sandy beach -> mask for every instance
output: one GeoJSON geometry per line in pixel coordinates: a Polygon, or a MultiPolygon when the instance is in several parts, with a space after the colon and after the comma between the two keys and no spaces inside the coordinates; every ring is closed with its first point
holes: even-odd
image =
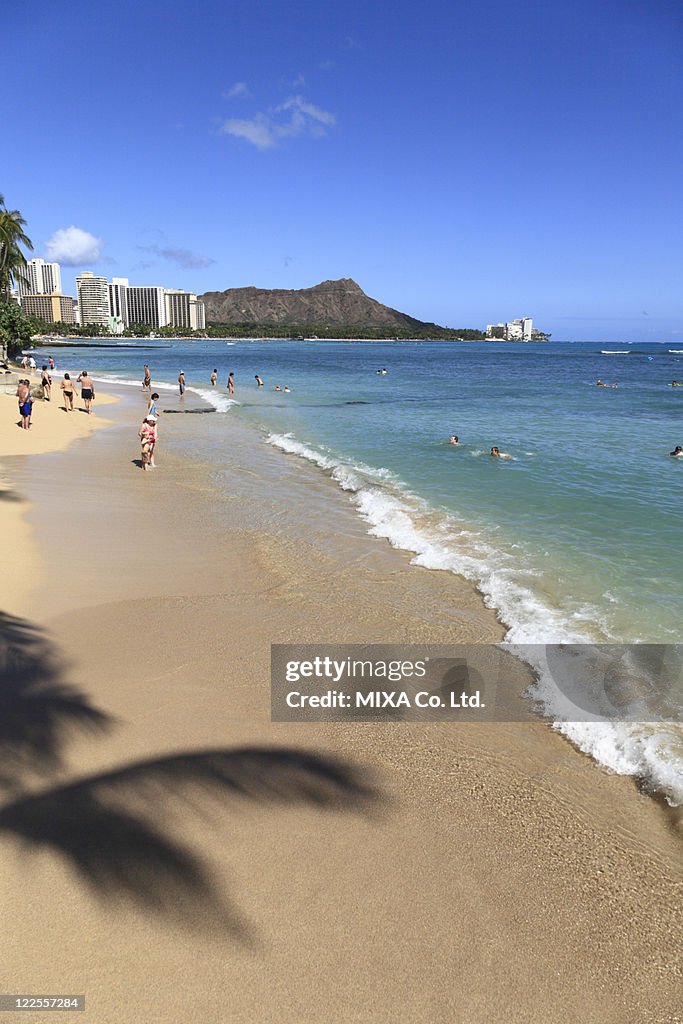
{"type": "Polygon", "coordinates": [[[162,416],[157,471],[144,474],[133,464],[144,400],[140,394],[99,395],[95,417],[38,404],[29,438],[16,427],[10,398],[0,400],[1,516],[9,546],[1,599],[11,646],[23,651],[27,672],[5,672],[9,724],[0,734],[6,752],[0,837],[3,992],[86,994],[86,1014],[66,1014],[64,1019],[104,1024],[200,1022],[400,1022],[673,1024],[681,1018],[680,818],[626,778],[608,774],[540,721],[493,725],[286,725],[270,723],[270,644],[290,642],[498,642],[504,630],[466,580],[411,566],[406,555],[371,537],[332,487],[237,423],[229,425],[229,497],[217,500],[209,463],[187,461],[178,442],[205,417],[162,416]],[[300,507],[285,500],[296,472],[300,507]],[[334,505],[334,521],[315,513],[334,505]]]}

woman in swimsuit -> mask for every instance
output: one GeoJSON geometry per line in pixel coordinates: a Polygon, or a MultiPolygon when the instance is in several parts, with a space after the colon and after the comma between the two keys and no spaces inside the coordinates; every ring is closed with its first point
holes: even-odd
{"type": "Polygon", "coordinates": [[[142,387],[143,392],[151,389],[151,372],[148,364],[144,364],[144,377],[142,387]]]}
{"type": "Polygon", "coordinates": [[[69,373],[65,373],[64,378],[60,385],[63,392],[65,411],[73,411],[74,406],[73,402],[74,396],[74,384],[70,377],[69,373]]]}
{"type": "Polygon", "coordinates": [[[52,379],[49,374],[47,364],[42,366],[41,383],[44,394],[44,399],[49,402],[51,398],[51,391],[52,379]]]}
{"type": "Polygon", "coordinates": [[[234,395],[235,388],[234,387],[234,373],[230,372],[228,377],[227,386],[228,391],[231,396],[234,395]]]}

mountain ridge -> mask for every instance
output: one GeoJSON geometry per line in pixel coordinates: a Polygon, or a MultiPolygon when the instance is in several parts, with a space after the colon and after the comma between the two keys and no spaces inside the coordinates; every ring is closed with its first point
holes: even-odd
{"type": "Polygon", "coordinates": [[[306,289],[264,289],[253,286],[228,289],[222,292],[210,291],[198,297],[206,304],[206,324],[238,324],[304,326],[316,324],[327,327],[344,326],[396,329],[424,329],[438,326],[417,319],[383,304],[367,295],[351,277],[335,280],[326,280],[306,289]]]}

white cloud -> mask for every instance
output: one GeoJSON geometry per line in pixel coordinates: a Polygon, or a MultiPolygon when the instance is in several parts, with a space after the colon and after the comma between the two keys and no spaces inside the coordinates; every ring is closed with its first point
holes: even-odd
{"type": "Polygon", "coordinates": [[[335,123],[336,119],[334,115],[304,100],[302,96],[298,95],[290,97],[282,104],[277,109],[278,112],[292,110],[314,120],[327,125],[331,125],[335,123]]]}
{"type": "Polygon", "coordinates": [[[46,253],[49,259],[69,266],[82,266],[89,263],[97,263],[100,259],[100,255],[103,241],[86,231],[73,225],[67,228],[57,230],[45,243],[46,253]]]}
{"type": "Polygon", "coordinates": [[[223,133],[244,139],[256,147],[263,150],[273,148],[279,139],[302,136],[319,137],[325,134],[325,127],[336,124],[335,115],[307,101],[300,95],[290,97],[281,104],[267,113],[259,113],[250,119],[229,119],[224,122],[221,129],[223,133]]]}
{"type": "Polygon", "coordinates": [[[260,149],[268,149],[275,145],[275,139],[272,126],[268,118],[262,114],[258,114],[250,120],[240,119],[230,119],[224,122],[222,126],[223,133],[244,139],[260,149]]]}
{"type": "Polygon", "coordinates": [[[250,97],[251,93],[248,86],[245,82],[240,81],[235,83],[224,93],[224,97],[228,99],[233,99],[243,97],[250,97]]]}

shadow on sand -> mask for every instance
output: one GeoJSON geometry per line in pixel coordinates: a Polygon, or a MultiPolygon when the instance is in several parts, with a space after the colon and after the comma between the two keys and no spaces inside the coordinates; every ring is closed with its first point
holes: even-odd
{"type": "Polygon", "coordinates": [[[127,902],[159,913],[174,922],[195,928],[220,928],[244,943],[254,939],[235,902],[226,898],[222,886],[200,854],[175,838],[172,829],[174,818],[186,825],[193,815],[205,826],[207,811],[234,802],[310,806],[323,810],[368,812],[378,803],[379,793],[354,765],[309,751],[283,747],[252,747],[199,750],[129,763],[102,773],[74,779],[66,776],[65,749],[77,731],[99,736],[112,729],[116,722],[93,706],[85,695],[63,681],[64,668],[53,655],[46,636],[32,624],[0,613],[0,786],[6,800],[0,806],[0,834],[33,848],[45,848],[64,857],[85,883],[101,898],[127,902]]]}

